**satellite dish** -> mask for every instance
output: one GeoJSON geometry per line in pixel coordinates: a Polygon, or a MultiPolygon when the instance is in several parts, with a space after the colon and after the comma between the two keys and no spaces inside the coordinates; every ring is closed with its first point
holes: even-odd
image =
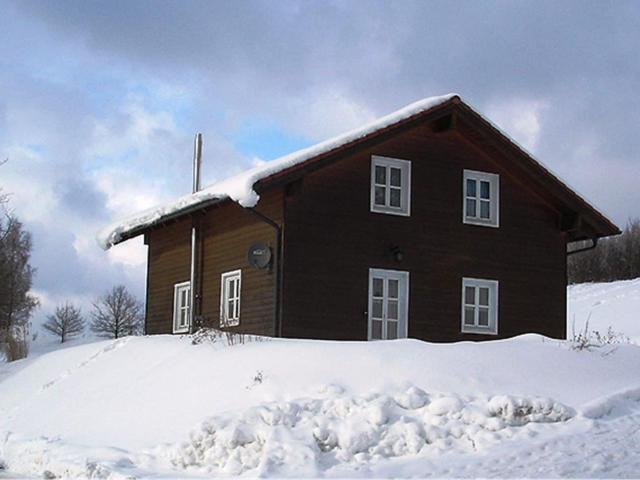
{"type": "Polygon", "coordinates": [[[272,254],[271,250],[265,243],[261,242],[256,242],[249,247],[247,254],[248,263],[254,268],[263,269],[269,266],[271,260],[272,254]]]}

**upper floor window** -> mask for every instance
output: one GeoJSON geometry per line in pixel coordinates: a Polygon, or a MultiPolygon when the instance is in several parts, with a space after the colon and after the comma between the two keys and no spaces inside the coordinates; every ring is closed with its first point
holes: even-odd
{"type": "Polygon", "coordinates": [[[179,283],[174,285],[174,301],[173,324],[173,333],[183,333],[188,332],[189,328],[190,314],[190,281],[179,283]]]}
{"type": "Polygon", "coordinates": [[[462,332],[467,333],[498,334],[498,282],[493,280],[478,279],[470,278],[463,278],[462,285],[462,332]]]}
{"type": "Polygon", "coordinates": [[[499,227],[499,175],[483,172],[468,170],[464,170],[463,179],[463,222],[469,224],[481,225],[495,227],[499,227]]]}
{"type": "Polygon", "coordinates": [[[409,216],[410,212],[411,161],[378,156],[372,156],[371,165],[371,179],[370,208],[372,212],[409,216]]]}
{"type": "Polygon", "coordinates": [[[220,327],[237,326],[240,322],[240,303],[241,281],[241,269],[221,274],[221,288],[220,311],[220,327]]]}

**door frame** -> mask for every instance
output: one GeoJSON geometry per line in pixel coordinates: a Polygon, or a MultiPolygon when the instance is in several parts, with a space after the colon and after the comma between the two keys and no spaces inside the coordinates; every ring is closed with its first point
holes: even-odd
{"type": "Polygon", "coordinates": [[[389,278],[394,278],[399,280],[399,294],[398,298],[399,302],[398,317],[398,339],[403,338],[408,338],[408,334],[410,289],[410,278],[409,271],[405,271],[377,268],[369,268],[367,310],[367,340],[371,341],[372,329],[372,317],[371,319],[373,298],[372,294],[373,290],[373,280],[374,276],[389,278]]]}

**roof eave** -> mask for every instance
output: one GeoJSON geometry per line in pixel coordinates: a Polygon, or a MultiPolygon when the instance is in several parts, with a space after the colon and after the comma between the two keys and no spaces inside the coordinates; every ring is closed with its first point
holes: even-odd
{"type": "Polygon", "coordinates": [[[229,200],[229,198],[212,198],[184,208],[185,209],[177,210],[143,226],[134,228],[118,236],[118,238],[112,241],[109,246],[111,247],[119,244],[136,237],[144,234],[151,230],[178,220],[182,217],[189,215],[192,215],[201,211],[229,200]]]}

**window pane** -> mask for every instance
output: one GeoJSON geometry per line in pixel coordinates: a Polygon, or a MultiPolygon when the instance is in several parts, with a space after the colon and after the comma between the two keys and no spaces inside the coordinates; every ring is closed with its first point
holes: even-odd
{"type": "Polygon", "coordinates": [[[385,185],[386,183],[386,167],[382,166],[376,166],[375,169],[375,183],[378,184],[385,185]]]}
{"type": "Polygon", "coordinates": [[[390,206],[400,208],[401,206],[401,189],[391,188],[390,191],[390,206]]]}
{"type": "Polygon", "coordinates": [[[387,339],[391,340],[392,339],[397,339],[398,337],[397,333],[398,327],[398,322],[392,321],[388,322],[387,323],[387,339]]]}
{"type": "Polygon", "coordinates": [[[466,216],[469,217],[476,217],[476,200],[471,199],[467,199],[466,202],[466,216]]]}
{"type": "Polygon", "coordinates": [[[475,287],[467,286],[465,288],[465,304],[470,305],[474,305],[475,303],[475,287]]]}
{"type": "Polygon", "coordinates": [[[397,168],[390,168],[390,185],[393,186],[400,187],[401,185],[401,169],[397,168]]]}
{"type": "Polygon", "coordinates": [[[479,313],[478,324],[481,326],[488,326],[489,324],[489,309],[487,308],[481,308],[479,309],[479,313]]]}
{"type": "Polygon", "coordinates": [[[239,303],[236,299],[233,303],[234,308],[233,313],[233,318],[238,318],[239,316],[239,303]]]}
{"type": "Polygon", "coordinates": [[[383,306],[382,300],[373,299],[372,304],[372,318],[382,318],[383,306]]]}
{"type": "Polygon", "coordinates": [[[186,291],[185,289],[181,289],[180,292],[180,306],[183,306],[187,304],[187,300],[186,291]]]}
{"type": "Polygon", "coordinates": [[[483,199],[489,199],[490,197],[490,182],[486,181],[481,181],[480,184],[480,197],[483,199]]]}
{"type": "Polygon", "coordinates": [[[398,319],[398,301],[396,300],[389,300],[387,306],[387,318],[395,320],[398,319]]]}
{"type": "Polygon", "coordinates": [[[474,310],[476,310],[472,307],[465,307],[464,312],[464,321],[465,325],[473,325],[475,324],[474,315],[474,310]]]}
{"type": "Polygon", "coordinates": [[[382,337],[382,321],[374,320],[372,320],[372,339],[381,339],[382,337]]]}
{"type": "Polygon", "coordinates": [[[385,187],[380,187],[376,186],[375,189],[375,199],[374,201],[376,205],[386,205],[386,191],[385,187]]]}
{"type": "Polygon", "coordinates": [[[480,204],[480,217],[484,219],[489,219],[490,217],[490,202],[488,201],[481,201],[480,204]]]}
{"type": "Polygon", "coordinates": [[[389,279],[388,282],[388,297],[391,298],[398,298],[398,289],[399,281],[394,279],[389,279]]]}
{"type": "Polygon", "coordinates": [[[472,179],[467,179],[466,184],[466,196],[469,197],[476,197],[476,181],[472,179]]]}
{"type": "Polygon", "coordinates": [[[227,286],[228,289],[227,294],[228,298],[230,298],[234,297],[235,293],[235,283],[231,278],[229,281],[228,279],[227,286]]]}
{"type": "Polygon", "coordinates": [[[382,297],[383,295],[383,279],[381,278],[374,278],[373,281],[373,296],[376,297],[382,297]]]}
{"type": "Polygon", "coordinates": [[[228,300],[227,303],[227,318],[233,318],[234,311],[233,306],[233,300],[228,300]]]}
{"type": "Polygon", "coordinates": [[[484,287],[480,287],[479,290],[479,304],[483,306],[488,306],[489,304],[489,288],[484,287]]]}

